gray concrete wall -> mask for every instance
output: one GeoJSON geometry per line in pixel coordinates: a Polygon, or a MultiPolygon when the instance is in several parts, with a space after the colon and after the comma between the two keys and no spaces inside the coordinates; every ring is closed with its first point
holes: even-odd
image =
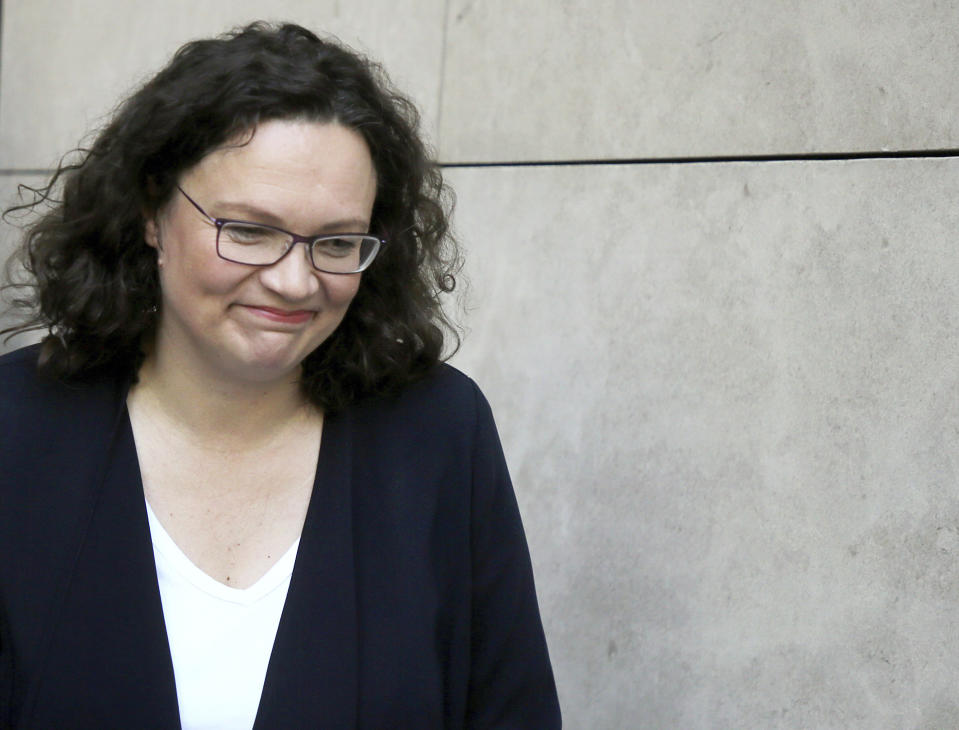
{"type": "MultiPolygon", "coordinates": [[[[928,158],[922,151],[959,148],[955,66],[959,59],[958,2],[694,0],[536,0],[296,2],[271,2],[270,13],[334,32],[377,55],[420,103],[441,161],[458,164],[447,172],[459,195],[456,228],[468,252],[467,339],[453,362],[477,378],[494,405],[524,516],[568,728],[959,728],[959,446],[959,258],[957,254],[959,158],[928,158]],[[807,160],[801,155],[890,151],[917,151],[905,159],[807,160]],[[514,166],[511,162],[635,160],[628,164],[514,166]],[[656,162],[668,158],[738,158],[777,155],[774,161],[656,162]]],[[[127,89],[185,40],[256,16],[259,2],[90,3],[16,0],[4,3],[0,105],[0,194],[8,199],[23,170],[48,168],[127,89]]]]}

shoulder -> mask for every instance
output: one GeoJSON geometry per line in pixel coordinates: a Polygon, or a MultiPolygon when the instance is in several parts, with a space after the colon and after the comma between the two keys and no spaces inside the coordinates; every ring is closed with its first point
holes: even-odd
{"type": "Polygon", "coordinates": [[[120,387],[115,379],[101,378],[84,382],[66,383],[44,375],[38,368],[39,346],[33,345],[0,356],[0,444],[5,456],[14,456],[6,452],[15,445],[45,440],[60,434],[71,434],[82,441],[84,436],[96,432],[99,423],[109,424],[120,396],[120,387]]]}
{"type": "Polygon", "coordinates": [[[45,398],[53,398],[53,391],[57,390],[57,385],[42,376],[38,369],[39,345],[32,345],[0,356],[0,419],[11,417],[17,412],[37,404],[45,398]]]}
{"type": "Polygon", "coordinates": [[[439,428],[470,427],[478,418],[488,413],[489,408],[486,400],[476,383],[469,377],[454,367],[447,364],[440,364],[423,378],[408,385],[399,394],[389,397],[372,398],[358,404],[353,408],[354,417],[360,421],[371,420],[383,422],[409,422],[412,418],[423,427],[433,426],[439,428]]]}
{"type": "Polygon", "coordinates": [[[0,355],[0,378],[5,383],[11,378],[18,380],[29,379],[37,373],[37,362],[39,354],[39,345],[35,344],[0,355]]]}
{"type": "Polygon", "coordinates": [[[348,418],[354,446],[362,451],[367,447],[379,454],[389,454],[398,459],[429,460],[444,461],[451,458],[465,464],[478,447],[478,441],[487,442],[491,436],[498,443],[493,417],[484,395],[473,380],[452,366],[442,364],[433,369],[426,377],[409,385],[397,395],[366,400],[349,409],[348,418]]]}
{"type": "Polygon", "coordinates": [[[0,355],[0,380],[3,402],[11,400],[31,400],[44,397],[56,398],[58,392],[67,395],[74,389],[66,384],[44,376],[40,371],[38,364],[40,353],[40,344],[35,344],[0,355]]]}

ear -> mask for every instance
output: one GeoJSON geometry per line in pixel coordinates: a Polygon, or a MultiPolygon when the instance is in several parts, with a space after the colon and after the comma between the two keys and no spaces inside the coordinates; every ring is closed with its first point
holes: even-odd
{"type": "Polygon", "coordinates": [[[157,266],[162,269],[164,265],[164,258],[161,238],[160,235],[159,224],[156,216],[145,217],[144,235],[145,243],[157,251],[157,266]]]}
{"type": "Polygon", "coordinates": [[[159,227],[156,216],[145,216],[145,227],[144,231],[145,237],[145,242],[150,246],[162,253],[162,246],[159,231],[159,227]]]}

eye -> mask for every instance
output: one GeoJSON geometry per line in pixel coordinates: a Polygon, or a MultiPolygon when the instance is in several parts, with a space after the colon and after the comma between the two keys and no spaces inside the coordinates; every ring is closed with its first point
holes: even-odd
{"type": "Polygon", "coordinates": [[[222,226],[221,235],[225,236],[233,243],[250,246],[264,244],[272,244],[287,238],[284,234],[276,230],[266,227],[248,223],[229,222],[222,226]]]}
{"type": "Polygon", "coordinates": [[[318,255],[337,258],[347,257],[354,254],[358,251],[364,238],[360,236],[336,236],[317,239],[314,244],[314,255],[318,255]]]}

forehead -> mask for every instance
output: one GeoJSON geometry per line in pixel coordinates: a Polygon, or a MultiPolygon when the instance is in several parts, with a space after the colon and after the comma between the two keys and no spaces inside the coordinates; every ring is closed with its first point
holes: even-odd
{"type": "Polygon", "coordinates": [[[274,211],[286,220],[306,222],[308,214],[323,215],[329,212],[369,221],[376,190],[376,177],[368,146],[357,132],[337,123],[296,120],[276,120],[263,123],[209,153],[195,166],[182,176],[181,183],[202,196],[207,205],[218,209],[207,211],[219,217],[230,217],[229,206],[243,204],[274,211]]]}

